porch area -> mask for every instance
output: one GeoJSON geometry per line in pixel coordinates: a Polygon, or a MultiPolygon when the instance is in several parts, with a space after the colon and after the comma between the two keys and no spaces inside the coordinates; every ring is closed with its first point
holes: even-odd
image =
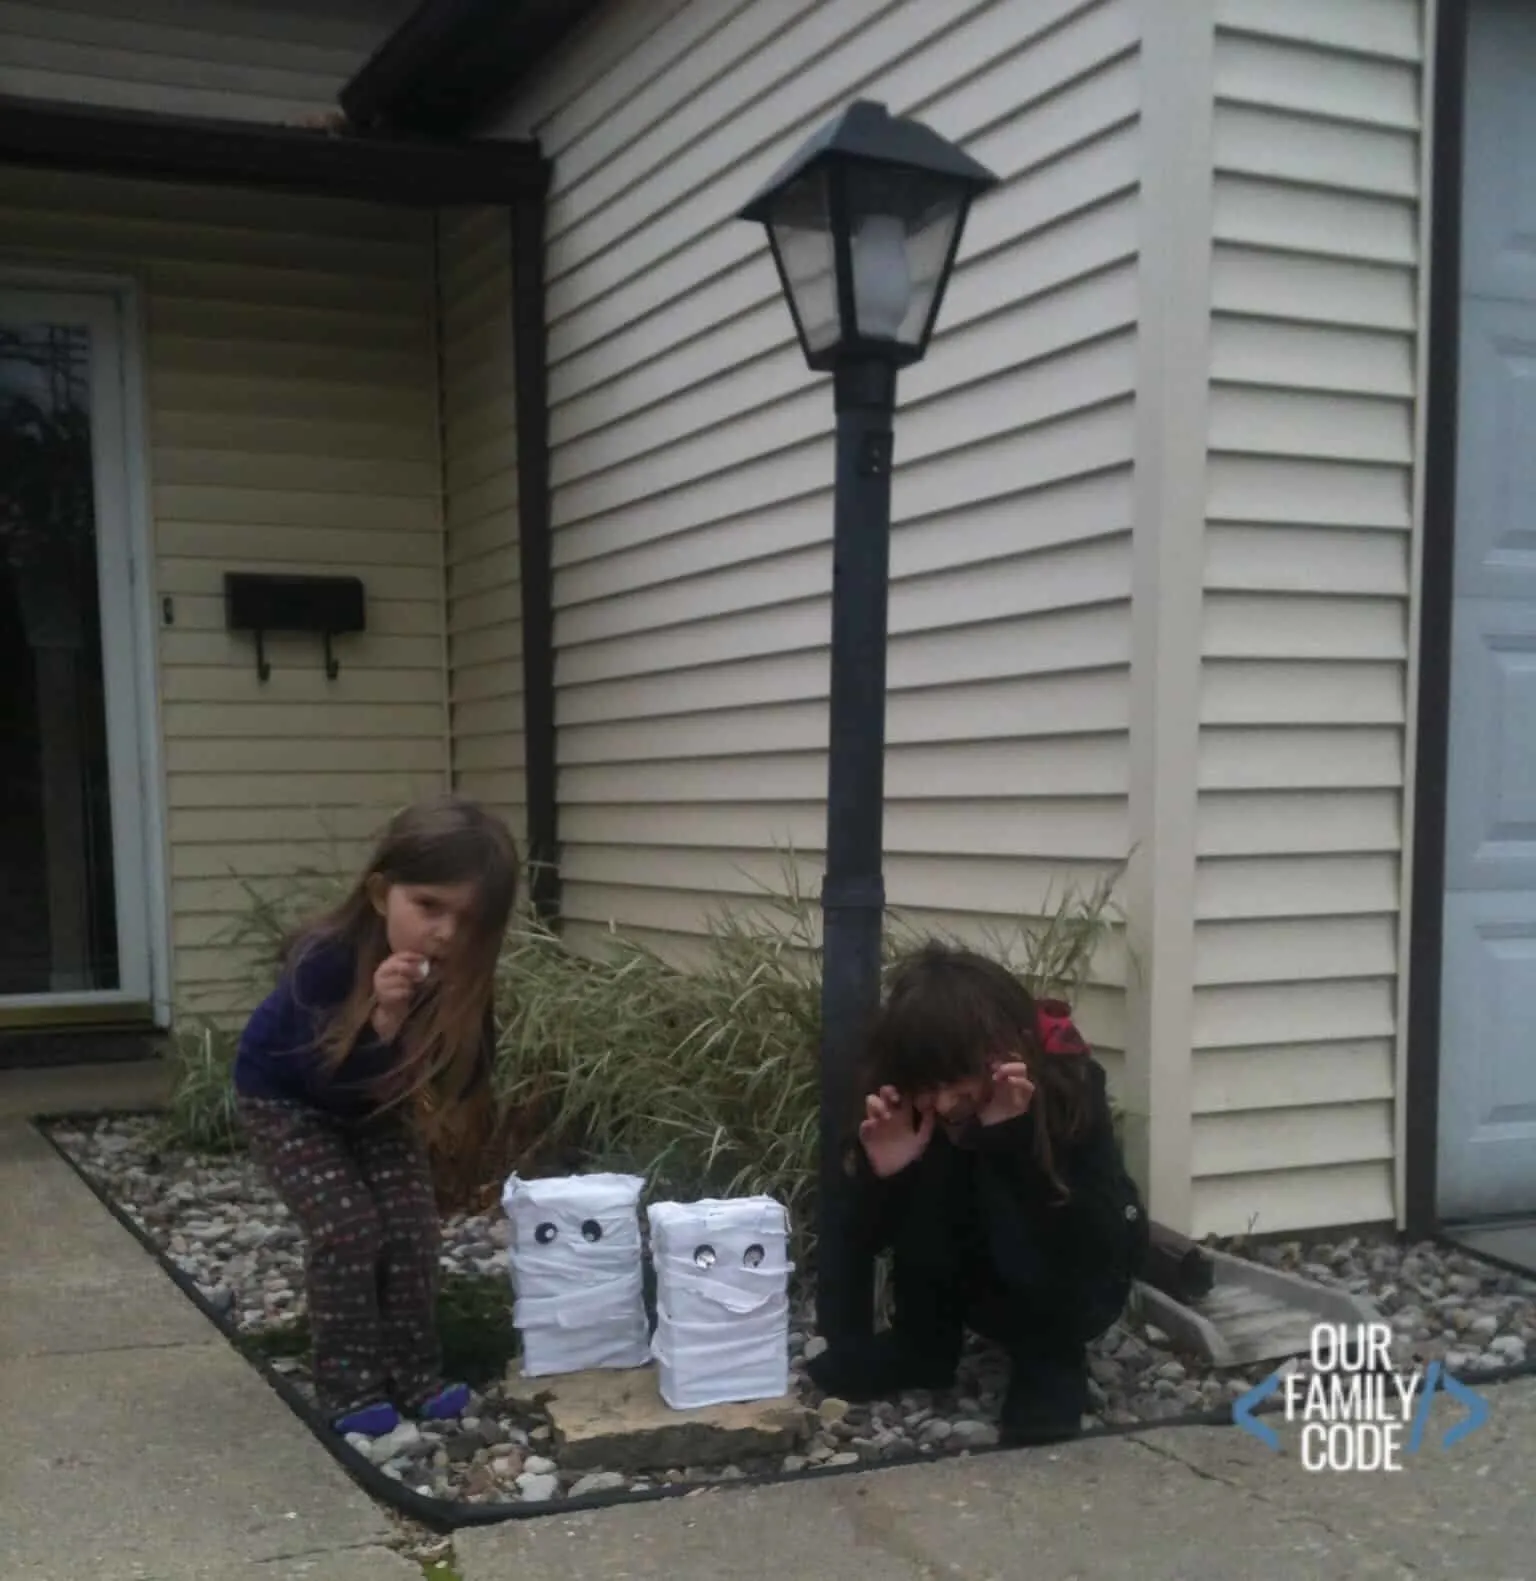
{"type": "Polygon", "coordinates": [[[0,935],[0,1064],[135,1055],[174,1010],[219,1014],[249,1003],[237,934],[255,899],[302,867],[337,871],[393,808],[455,779],[526,834],[524,588],[537,584],[546,532],[523,530],[529,490],[517,487],[542,455],[542,205],[548,170],[531,143],[425,143],[0,100],[0,428],[8,461],[0,506],[0,847],[11,923],[0,935]],[[358,579],[366,629],[354,634],[262,633],[231,629],[224,583],[230,573],[358,579]]]}

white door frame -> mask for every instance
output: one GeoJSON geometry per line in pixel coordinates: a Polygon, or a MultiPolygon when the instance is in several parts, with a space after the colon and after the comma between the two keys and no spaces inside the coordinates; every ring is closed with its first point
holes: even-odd
{"type": "Polygon", "coordinates": [[[58,308],[62,316],[88,325],[92,333],[92,446],[95,471],[98,573],[102,607],[104,649],[129,657],[129,683],[107,691],[115,886],[119,929],[120,989],[110,991],[0,997],[0,1011],[33,1009],[98,1011],[148,1002],[157,1026],[169,1026],[171,1005],[166,807],[159,704],[154,569],[149,492],[141,304],[137,283],[128,277],[0,264],[0,315],[58,308]],[[121,480],[120,493],[108,480],[121,480]]]}

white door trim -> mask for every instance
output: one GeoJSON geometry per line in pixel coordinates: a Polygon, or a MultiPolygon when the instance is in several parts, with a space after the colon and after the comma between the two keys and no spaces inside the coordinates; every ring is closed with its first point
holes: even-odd
{"type": "Polygon", "coordinates": [[[109,356],[111,387],[105,391],[114,418],[110,432],[92,438],[109,453],[125,485],[120,500],[98,502],[98,520],[117,517],[119,561],[111,569],[98,541],[100,575],[105,587],[114,568],[129,590],[126,626],[135,670],[124,708],[135,749],[113,765],[114,841],[118,885],[134,884],[145,909],[138,930],[143,955],[131,965],[127,951],[123,956],[123,989],[116,992],[8,997],[5,1008],[88,1006],[150,1002],[157,1026],[169,1026],[171,1014],[171,972],[168,881],[168,836],[158,679],[158,633],[149,474],[142,302],[137,282],[129,276],[0,264],[0,293],[41,298],[66,298],[86,308],[93,328],[106,329],[116,356],[109,356]],[[119,796],[138,813],[129,829],[120,830],[119,796]]]}

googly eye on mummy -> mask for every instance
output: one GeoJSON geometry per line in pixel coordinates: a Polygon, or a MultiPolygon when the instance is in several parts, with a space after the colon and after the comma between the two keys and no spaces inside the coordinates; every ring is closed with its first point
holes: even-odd
{"type": "Polygon", "coordinates": [[[744,1265],[750,1268],[755,1268],[761,1265],[764,1259],[765,1253],[764,1248],[760,1245],[754,1244],[748,1246],[745,1250],[742,1258],[744,1265]]]}
{"type": "Polygon", "coordinates": [[[556,1225],[550,1222],[544,1222],[537,1226],[535,1232],[535,1239],[538,1244],[547,1246],[556,1240],[558,1233],[556,1225]]]}
{"type": "Polygon", "coordinates": [[[715,1249],[707,1244],[700,1244],[693,1253],[693,1261],[695,1265],[703,1269],[713,1268],[717,1260],[715,1249]]]}

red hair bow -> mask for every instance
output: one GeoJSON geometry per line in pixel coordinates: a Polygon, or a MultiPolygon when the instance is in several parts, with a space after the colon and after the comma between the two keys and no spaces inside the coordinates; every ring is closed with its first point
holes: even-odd
{"type": "Polygon", "coordinates": [[[1087,1055],[1091,1050],[1071,1019],[1070,1007],[1063,1001],[1051,999],[1036,1000],[1036,1035],[1040,1049],[1046,1054],[1073,1055],[1087,1055]]]}

